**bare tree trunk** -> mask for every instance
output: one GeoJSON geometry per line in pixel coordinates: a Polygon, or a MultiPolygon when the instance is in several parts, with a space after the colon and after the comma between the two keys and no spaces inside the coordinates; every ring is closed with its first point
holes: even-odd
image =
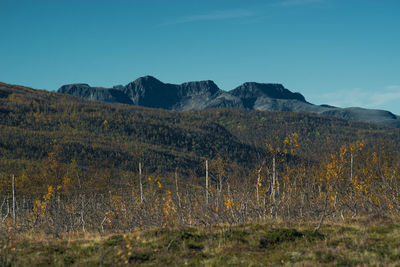
{"type": "Polygon", "coordinates": [[[209,183],[208,172],[208,160],[206,160],[206,182],[205,180],[206,184],[206,202],[207,206],[209,202],[209,194],[208,187],[209,183]]]}
{"type": "Polygon", "coordinates": [[[271,196],[271,200],[274,204],[275,203],[276,187],[276,160],[274,155],[273,159],[272,172],[272,179],[271,196]]]}
{"type": "Polygon", "coordinates": [[[105,216],[102,221],[100,225],[101,227],[101,233],[104,233],[104,226],[103,226],[107,219],[107,217],[105,216]]]}
{"type": "Polygon", "coordinates": [[[353,153],[351,153],[351,164],[350,177],[351,181],[350,182],[354,181],[353,180],[353,153]]]}
{"type": "MultiPolygon", "coordinates": [[[[189,199],[189,192],[188,185],[186,185],[186,198],[188,202],[189,206],[188,204],[188,209],[189,215],[188,213],[189,226],[193,225],[192,224],[192,211],[193,213],[191,202],[189,199]]],[[[208,171],[208,168],[207,169],[208,171]]]]}
{"type": "Polygon", "coordinates": [[[222,180],[222,175],[221,174],[217,175],[219,176],[219,195],[221,199],[222,197],[222,189],[223,185],[222,180]]]}
{"type": "Polygon", "coordinates": [[[4,197],[3,201],[0,207],[0,214],[2,220],[3,218],[3,207],[6,202],[7,198],[8,197],[4,197]]]}
{"type": "Polygon", "coordinates": [[[24,195],[23,197],[22,210],[24,214],[27,209],[26,204],[26,200],[24,195]]]}
{"type": "Polygon", "coordinates": [[[140,161],[139,164],[139,175],[140,191],[140,203],[143,203],[143,192],[142,177],[142,166],[140,161]]]}
{"type": "Polygon", "coordinates": [[[81,195],[81,215],[82,229],[84,233],[85,231],[85,227],[84,212],[84,197],[85,196],[81,195]]]}
{"type": "Polygon", "coordinates": [[[270,199],[271,203],[270,214],[272,218],[274,212],[276,199],[275,200],[276,192],[276,159],[274,154],[273,158],[272,167],[272,179],[271,192],[270,199]]]}
{"type": "Polygon", "coordinates": [[[175,170],[175,179],[176,193],[178,201],[178,206],[181,210],[181,200],[179,192],[178,183],[177,170],[175,170]]]}
{"type": "Polygon", "coordinates": [[[318,224],[315,228],[314,231],[318,231],[320,228],[326,216],[328,203],[328,194],[326,194],[324,206],[323,213],[320,220],[318,224]]]}
{"type": "Polygon", "coordinates": [[[12,203],[13,201],[12,206],[12,212],[13,222],[15,225],[16,219],[16,207],[15,190],[15,177],[13,174],[12,179],[12,203]]]}
{"type": "Polygon", "coordinates": [[[258,174],[256,188],[256,194],[257,204],[259,207],[259,189],[261,181],[261,173],[260,175],[262,168],[262,167],[258,170],[258,174]]]}
{"type": "Polygon", "coordinates": [[[6,217],[9,216],[10,212],[10,205],[9,201],[9,197],[7,194],[7,212],[6,217]]]}

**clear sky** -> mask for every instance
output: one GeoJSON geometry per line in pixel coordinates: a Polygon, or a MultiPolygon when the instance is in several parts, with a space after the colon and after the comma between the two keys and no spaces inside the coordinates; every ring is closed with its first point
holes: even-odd
{"type": "Polygon", "coordinates": [[[81,82],[96,86],[109,86],[127,83],[143,75],[152,75],[164,82],[175,83],[198,80],[213,79],[221,89],[230,90],[247,81],[282,83],[288,89],[302,93],[308,101],[317,104],[330,104],[344,107],[351,106],[386,109],[400,115],[400,0],[241,0],[200,0],[158,0],[0,0],[0,81],[28,86],[39,89],[55,90],[64,84],[81,82]]]}

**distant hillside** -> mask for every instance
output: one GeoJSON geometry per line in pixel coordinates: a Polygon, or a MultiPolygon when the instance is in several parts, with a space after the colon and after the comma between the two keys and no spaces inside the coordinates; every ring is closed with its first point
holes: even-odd
{"type": "MultiPolygon", "coordinates": [[[[399,130],[371,124],[359,123],[308,113],[278,112],[236,109],[212,109],[180,112],[125,105],[89,101],[69,95],[31,89],[25,87],[0,83],[0,173],[20,172],[24,168],[35,162],[39,163],[46,159],[51,151],[57,151],[62,163],[69,164],[74,161],[83,169],[96,171],[104,169],[137,172],[138,161],[142,161],[148,173],[173,171],[177,168],[187,173],[194,172],[203,173],[203,166],[205,159],[215,159],[220,155],[231,169],[250,171],[267,156],[266,143],[279,145],[286,135],[294,132],[298,133],[302,151],[295,160],[317,162],[331,151],[337,151],[342,143],[363,139],[371,144],[382,141],[394,148],[399,146],[399,130]]],[[[196,95],[200,100],[218,94],[222,98],[234,95],[222,92],[211,82],[180,84],[181,91],[175,96],[182,99],[184,95],[196,95]]],[[[139,90],[145,81],[158,82],[149,77],[141,79],[130,86],[138,89],[131,99],[135,103],[147,103],[146,94],[156,94],[156,91],[139,90]]],[[[79,85],[86,88],[87,95],[100,96],[100,91],[110,101],[119,97],[114,91],[79,85]]],[[[308,105],[300,95],[289,93],[276,84],[273,89],[290,99],[281,99],[288,101],[297,101],[308,105]]],[[[177,104],[171,100],[164,103],[158,103],[156,107],[171,107],[177,104]]],[[[251,94],[243,95],[238,88],[234,93],[251,99],[251,94]]],[[[73,86],[65,86],[61,91],[75,90],[73,86]]],[[[164,85],[168,88],[177,88],[171,85],[164,85]]],[[[254,90],[252,94],[262,94],[254,90]]]]}
{"type": "Polygon", "coordinates": [[[178,85],[164,83],[151,76],[146,76],[137,79],[125,86],[119,85],[112,88],[92,87],[86,84],[73,84],[65,85],[58,89],[59,93],[68,94],[102,102],[119,103],[155,108],[181,111],[192,110],[199,110],[215,108],[234,108],[269,111],[289,111],[315,113],[330,116],[341,119],[379,124],[392,127],[400,128],[400,118],[388,111],[380,110],[366,109],[354,107],[348,108],[341,108],[325,105],[315,105],[307,102],[303,95],[299,93],[294,93],[287,89],[282,84],[267,84],[263,83],[247,82],[228,92],[222,90],[212,81],[203,81],[189,82],[178,85]]]}

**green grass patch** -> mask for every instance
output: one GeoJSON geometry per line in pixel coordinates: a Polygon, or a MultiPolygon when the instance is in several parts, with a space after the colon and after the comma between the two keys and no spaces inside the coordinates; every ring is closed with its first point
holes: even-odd
{"type": "Polygon", "coordinates": [[[85,239],[80,236],[76,240],[71,236],[64,239],[44,238],[40,240],[21,234],[13,240],[0,240],[0,266],[118,266],[133,265],[156,266],[205,266],[254,266],[277,265],[347,266],[366,265],[397,265],[400,261],[400,249],[398,245],[400,238],[400,225],[390,221],[380,221],[379,224],[371,222],[371,225],[355,222],[345,223],[326,223],[318,231],[314,231],[315,224],[306,224],[288,227],[284,224],[262,225],[218,226],[206,228],[195,227],[178,229],[170,228],[160,228],[107,236],[94,236],[85,239]]]}

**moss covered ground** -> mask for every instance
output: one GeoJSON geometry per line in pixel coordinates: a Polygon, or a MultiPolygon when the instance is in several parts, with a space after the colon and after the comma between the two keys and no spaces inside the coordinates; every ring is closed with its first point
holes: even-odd
{"type": "Polygon", "coordinates": [[[13,233],[2,237],[0,256],[0,266],[122,266],[126,265],[163,266],[266,266],[274,265],[305,266],[374,266],[378,265],[389,266],[400,266],[400,222],[389,218],[365,218],[344,222],[326,222],[316,231],[316,223],[298,223],[280,222],[234,226],[193,227],[177,228],[171,227],[133,231],[129,233],[100,235],[96,233],[73,233],[57,238],[38,233],[13,233]]]}

